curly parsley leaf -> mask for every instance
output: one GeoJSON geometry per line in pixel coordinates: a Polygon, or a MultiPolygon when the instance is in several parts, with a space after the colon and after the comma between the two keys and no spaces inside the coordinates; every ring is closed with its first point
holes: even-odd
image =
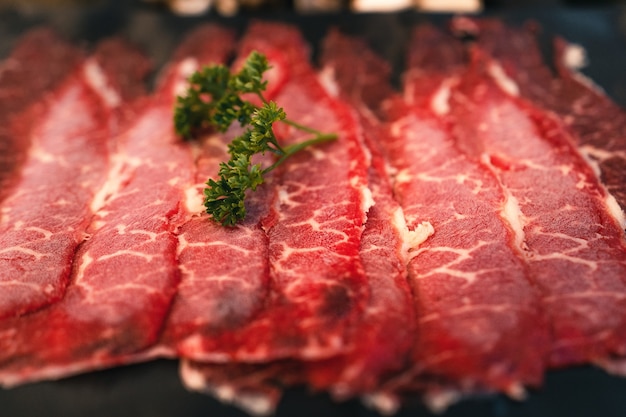
{"type": "Polygon", "coordinates": [[[185,95],[177,98],[174,116],[174,124],[177,134],[186,139],[191,138],[198,132],[211,127],[225,133],[234,122],[247,127],[241,135],[233,139],[228,148],[229,161],[221,163],[217,180],[209,179],[204,190],[204,204],[212,219],[226,226],[232,226],[245,218],[246,212],[244,201],[247,190],[254,190],[265,181],[263,176],[285,161],[290,156],[306,147],[337,139],[337,134],[320,132],[287,119],[284,110],[275,103],[265,99],[263,93],[267,86],[267,81],[263,79],[263,75],[270,67],[266,57],[256,51],[251,53],[238,73],[233,74],[225,67],[221,65],[206,67],[192,75],[189,80],[189,87],[185,95]],[[311,139],[283,148],[279,143],[272,128],[275,122],[283,122],[313,135],[311,139]],[[273,164],[265,168],[258,164],[252,164],[252,156],[269,152],[278,157],[273,164]],[[256,95],[263,104],[259,107],[242,97],[248,94],[256,95]]]}

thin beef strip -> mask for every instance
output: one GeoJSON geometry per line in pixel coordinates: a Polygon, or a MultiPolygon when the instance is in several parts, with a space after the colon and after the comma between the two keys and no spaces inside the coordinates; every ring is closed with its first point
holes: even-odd
{"type": "Polygon", "coordinates": [[[536,290],[530,282],[528,269],[522,260],[516,242],[516,222],[510,215],[517,202],[503,190],[496,176],[463,153],[455,141],[451,126],[446,120],[450,90],[465,63],[462,51],[443,34],[431,26],[423,25],[414,30],[407,61],[410,66],[404,80],[404,100],[389,102],[387,110],[389,121],[388,139],[383,141],[391,164],[396,170],[395,191],[411,228],[418,221],[428,221],[434,226],[435,234],[413,252],[408,268],[417,314],[417,328],[411,370],[389,386],[398,391],[424,390],[428,403],[434,408],[443,407],[458,395],[483,391],[503,391],[514,397],[522,397],[525,385],[537,385],[542,381],[547,331],[536,290]]]}
{"type": "MultiPolygon", "coordinates": [[[[187,185],[193,182],[193,159],[189,148],[173,132],[172,113],[175,97],[185,85],[192,61],[204,63],[223,62],[232,45],[232,34],[220,28],[208,26],[197,30],[183,43],[154,96],[135,104],[137,115],[122,135],[114,139],[118,142],[117,150],[112,156],[107,179],[85,238],[74,257],[70,284],[62,301],[45,310],[2,323],[0,380],[5,386],[43,378],[59,378],[75,373],[139,359],[132,355],[156,343],[179,280],[179,273],[176,258],[178,240],[173,232],[184,214],[181,205],[187,185]]],[[[128,60],[136,62],[131,67],[142,65],[143,58],[122,48],[115,54],[120,63],[114,74],[106,74],[108,87],[130,84],[117,78],[127,76],[128,60]]]]}
{"type": "Polygon", "coordinates": [[[543,309],[551,330],[549,364],[553,366],[570,365],[598,360],[607,356],[626,354],[626,322],[623,315],[626,301],[626,246],[621,229],[607,204],[606,191],[598,181],[590,167],[577,151],[572,137],[561,120],[523,100],[515,99],[503,92],[493,77],[495,63],[481,49],[473,50],[473,62],[451,94],[450,103],[456,141],[466,153],[496,175],[503,188],[516,202],[517,234],[516,245],[529,269],[531,279],[540,290],[543,309]]]}
{"type": "MultiPolygon", "coordinates": [[[[317,359],[332,356],[349,348],[352,342],[351,333],[366,300],[367,290],[363,268],[358,256],[361,236],[370,202],[367,190],[367,158],[362,148],[359,128],[348,108],[325,93],[308,62],[307,48],[298,31],[290,26],[257,22],[250,26],[240,46],[239,61],[253,50],[266,54],[273,68],[269,74],[268,99],[274,100],[284,108],[289,118],[317,129],[340,134],[336,141],[307,149],[293,156],[275,172],[272,180],[276,188],[270,210],[261,223],[267,237],[269,260],[269,288],[265,308],[255,314],[254,319],[238,327],[217,333],[209,331],[205,337],[201,334],[186,341],[178,350],[183,357],[200,361],[223,362],[229,361],[262,362],[283,358],[317,359]]],[[[308,138],[284,126],[275,128],[285,146],[308,138]]],[[[237,301],[230,295],[227,303],[237,301]]]]}
{"type": "Polygon", "coordinates": [[[46,101],[41,98],[53,94],[63,80],[76,69],[83,59],[82,52],[63,40],[47,27],[32,30],[21,37],[11,53],[0,65],[0,203],[9,195],[13,187],[20,177],[20,168],[27,156],[31,136],[29,133],[33,126],[32,121],[37,120],[45,110],[46,101]],[[15,121],[17,115],[31,107],[27,123],[24,117],[15,121]],[[35,103],[39,105],[30,106],[35,103]]]}
{"type": "MultiPolygon", "coordinates": [[[[554,73],[545,62],[538,43],[537,25],[529,24],[522,28],[505,25],[502,21],[484,19],[471,23],[477,38],[477,44],[500,62],[504,73],[513,80],[516,88],[507,90],[508,93],[525,98],[545,109],[556,113],[574,133],[572,137],[576,142],[580,150],[597,169],[600,180],[609,193],[609,204],[613,204],[612,198],[615,198],[622,211],[626,210],[626,111],[610,99],[601,88],[576,70],[577,66],[584,62],[584,54],[580,46],[570,44],[562,38],[555,38],[554,43],[554,73]]],[[[622,223],[622,228],[626,228],[623,213],[616,207],[612,210],[622,223]]],[[[462,20],[453,22],[458,26],[463,25],[462,20]]]]}
{"type": "MultiPolygon", "coordinates": [[[[325,360],[299,360],[274,361],[263,364],[227,364],[221,365],[184,361],[181,368],[184,381],[190,389],[211,393],[224,401],[231,402],[256,414],[266,414],[275,409],[284,387],[295,385],[305,385],[314,390],[330,390],[334,396],[342,399],[374,390],[384,375],[403,366],[411,343],[413,311],[406,276],[406,245],[404,240],[407,231],[401,211],[393,199],[382,155],[377,150],[375,130],[377,126],[367,125],[367,120],[359,118],[364,130],[364,137],[371,150],[372,162],[368,172],[368,179],[375,205],[369,209],[367,222],[361,240],[359,255],[365,271],[370,294],[361,322],[356,325],[355,333],[359,340],[350,351],[325,360]]],[[[352,41],[342,37],[337,31],[329,35],[324,44],[326,66],[319,75],[320,80],[330,94],[335,95],[339,92],[335,84],[333,67],[337,65],[346,48],[353,48],[352,41]]],[[[353,56],[347,55],[349,61],[353,56]]]]}
{"type": "MultiPolygon", "coordinates": [[[[15,138],[28,144],[26,157],[17,182],[11,194],[3,203],[0,227],[0,317],[15,317],[46,306],[61,299],[68,284],[74,252],[81,241],[97,204],[98,194],[108,171],[109,137],[116,128],[117,108],[122,102],[122,95],[134,94],[115,90],[101,83],[104,72],[95,58],[84,60],[79,67],[71,59],[74,55],[53,44],[53,50],[60,48],[69,58],[68,76],[63,84],[45,95],[39,106],[20,115],[14,121],[28,138],[15,138]]],[[[145,73],[146,65],[137,65],[138,72],[145,73]]],[[[102,51],[111,48],[104,44],[102,51]]]]}

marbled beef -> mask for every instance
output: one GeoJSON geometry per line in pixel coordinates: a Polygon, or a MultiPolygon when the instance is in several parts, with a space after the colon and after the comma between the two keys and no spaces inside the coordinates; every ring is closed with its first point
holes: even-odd
{"type": "MultiPolygon", "coordinates": [[[[68,284],[75,250],[84,237],[86,229],[94,213],[99,191],[104,184],[108,168],[109,138],[116,128],[116,110],[126,93],[102,83],[104,71],[98,62],[97,55],[77,65],[74,53],[53,42],[51,51],[61,54],[57,59],[66,59],[68,73],[64,82],[56,88],[46,92],[39,106],[19,116],[13,122],[21,125],[13,139],[27,149],[26,159],[21,167],[18,180],[1,207],[0,236],[0,317],[17,316],[44,307],[61,299],[68,284]]],[[[110,42],[102,46],[102,54],[109,47],[110,42]]],[[[15,158],[21,159],[19,149],[15,158]]],[[[51,73],[58,77],[56,68],[51,73]]]]}

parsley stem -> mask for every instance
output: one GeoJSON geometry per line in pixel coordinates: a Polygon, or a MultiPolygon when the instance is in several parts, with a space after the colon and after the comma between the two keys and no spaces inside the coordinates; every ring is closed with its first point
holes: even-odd
{"type": "Polygon", "coordinates": [[[337,139],[337,134],[331,133],[321,133],[310,139],[294,144],[288,146],[284,148],[285,154],[278,159],[274,164],[268,167],[262,171],[264,174],[272,170],[280,165],[292,155],[309,146],[332,141],[337,139]]]}
{"type": "Polygon", "coordinates": [[[265,98],[260,91],[258,92],[256,92],[257,97],[260,99],[263,104],[267,104],[268,102],[265,98]]]}
{"type": "MultiPolygon", "coordinates": [[[[324,133],[318,130],[312,128],[308,126],[303,125],[290,119],[285,118],[281,121],[299,130],[316,135],[317,136],[324,135],[324,133]]],[[[267,104],[269,102],[265,98],[261,92],[257,92],[256,95],[261,100],[263,104],[267,104]]]]}
{"type": "Polygon", "coordinates": [[[322,132],[307,126],[302,125],[292,120],[286,118],[281,121],[283,122],[302,131],[313,134],[317,136],[321,136],[325,134],[322,132]]]}

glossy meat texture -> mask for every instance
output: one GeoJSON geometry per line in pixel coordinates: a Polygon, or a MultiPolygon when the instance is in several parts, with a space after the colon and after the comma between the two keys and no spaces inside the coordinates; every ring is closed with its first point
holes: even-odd
{"type": "MultiPolygon", "coordinates": [[[[275,410],[284,387],[302,384],[316,390],[329,390],[335,397],[344,399],[373,391],[388,374],[403,367],[411,342],[413,311],[405,266],[406,249],[402,237],[405,228],[401,211],[393,198],[383,159],[376,143],[376,127],[363,117],[359,117],[368,151],[373,158],[368,173],[368,182],[375,205],[370,208],[360,244],[359,255],[365,271],[369,296],[362,316],[352,332],[359,339],[349,351],[324,360],[285,360],[254,364],[235,363],[222,365],[185,361],[181,364],[181,374],[186,385],[191,389],[210,393],[224,401],[233,403],[254,413],[266,414],[275,410]]],[[[326,38],[323,50],[323,69],[317,74],[328,92],[334,95],[338,93],[336,77],[346,76],[343,65],[352,64],[352,48],[357,45],[364,49],[363,44],[334,32],[326,38]]],[[[354,103],[362,104],[359,94],[364,83],[369,85],[379,80],[347,77],[341,80],[354,86],[354,103]]],[[[392,90],[368,89],[368,102],[378,102],[392,90]]],[[[387,70],[382,79],[388,74],[388,67],[380,61],[375,61],[387,70]]],[[[350,95],[342,91],[343,100],[350,95]]]]}
{"type": "MultiPolygon", "coordinates": [[[[275,101],[284,108],[289,118],[303,124],[328,132],[337,132],[340,138],[334,142],[309,148],[293,156],[274,173],[272,180],[276,188],[270,203],[270,212],[262,219],[262,226],[267,236],[269,261],[269,290],[264,309],[256,313],[253,319],[235,331],[223,332],[212,338],[197,338],[179,350],[183,356],[199,360],[259,362],[282,358],[321,359],[345,351],[352,342],[352,327],[358,318],[367,297],[364,272],[358,255],[362,230],[369,204],[366,192],[367,180],[367,162],[356,120],[348,108],[328,95],[322,88],[308,62],[307,48],[297,29],[284,25],[257,22],[250,26],[240,45],[239,59],[245,58],[254,49],[266,55],[274,68],[268,73],[269,84],[266,99],[275,101]]],[[[285,126],[275,126],[276,131],[285,146],[310,137],[293,131],[285,126]]]]}
{"type": "MultiPolygon", "coordinates": [[[[177,259],[180,276],[177,292],[158,344],[152,350],[152,354],[175,356],[179,354],[192,357],[214,355],[221,358],[224,350],[233,348],[233,346],[217,344],[212,348],[202,348],[203,341],[218,340],[227,336],[252,321],[258,311],[265,307],[267,295],[269,291],[267,238],[261,226],[261,218],[267,214],[274,189],[270,180],[246,198],[247,215],[244,221],[233,227],[224,227],[209,218],[203,205],[203,191],[209,178],[216,179],[220,163],[228,160],[227,144],[242,132],[239,126],[235,125],[225,134],[209,134],[190,144],[194,159],[194,175],[186,185],[182,202],[183,218],[175,232],[178,240],[177,259]]],[[[222,42],[227,41],[234,48],[234,38],[225,39],[222,34],[222,42]]]]}
{"type": "MultiPolygon", "coordinates": [[[[412,252],[409,272],[413,288],[418,327],[413,355],[412,380],[407,386],[419,387],[423,384],[434,407],[438,406],[437,390],[502,391],[516,397],[522,395],[524,385],[537,385],[542,379],[547,331],[536,292],[529,280],[528,271],[515,244],[515,224],[509,214],[516,203],[502,188],[498,178],[462,151],[447,120],[449,93],[465,63],[455,44],[442,33],[429,26],[420,26],[414,31],[409,56],[410,68],[404,84],[405,102],[390,106],[390,139],[387,146],[389,157],[397,171],[395,189],[411,228],[417,221],[429,221],[435,229],[434,235],[412,252]],[[437,91],[430,87],[433,79],[440,80],[437,91]]],[[[401,377],[399,389],[403,390],[401,377]]]]}
{"type": "Polygon", "coordinates": [[[50,100],[42,100],[43,97],[52,95],[60,84],[82,61],[83,57],[81,51],[63,40],[49,29],[33,29],[21,37],[11,53],[0,65],[0,204],[9,194],[21,176],[21,167],[27,157],[31,137],[32,121],[37,120],[46,110],[46,102],[50,100]],[[18,116],[28,110],[28,115],[18,116]],[[47,71],[40,71],[44,66],[47,71]]]}
{"type": "Polygon", "coordinates": [[[188,218],[176,231],[178,238],[178,260],[181,278],[172,310],[165,325],[158,349],[166,349],[173,354],[178,350],[185,351],[202,340],[215,338],[221,334],[235,331],[254,319],[254,315],[264,307],[269,290],[267,237],[261,226],[261,217],[267,214],[274,189],[270,180],[247,197],[247,215],[245,220],[233,227],[224,227],[209,219],[202,204],[203,190],[208,178],[215,178],[221,162],[228,160],[227,145],[239,132],[235,128],[226,133],[210,135],[197,144],[195,183],[190,184],[186,192],[185,203],[188,218]]]}
{"type": "Polygon", "coordinates": [[[367,108],[368,103],[379,103],[392,92],[388,80],[390,69],[385,63],[370,52],[362,41],[344,36],[333,30],[325,39],[322,48],[320,77],[327,84],[330,91],[334,91],[356,109],[360,109],[359,118],[364,134],[365,144],[371,156],[371,165],[368,171],[368,183],[375,204],[368,210],[368,217],[362,237],[359,255],[366,274],[369,297],[362,316],[362,321],[356,325],[354,331],[358,341],[354,349],[345,355],[323,362],[307,364],[309,384],[315,388],[329,390],[335,397],[343,399],[374,391],[388,375],[403,368],[406,364],[406,356],[411,347],[414,315],[406,269],[407,253],[407,230],[402,211],[393,197],[393,192],[383,153],[378,142],[382,136],[381,126],[367,108]],[[363,71],[353,72],[355,62],[364,62],[363,71]],[[349,67],[353,77],[347,76],[349,67]]]}
{"type": "MultiPolygon", "coordinates": [[[[523,28],[508,26],[497,20],[482,20],[474,23],[478,45],[500,62],[506,75],[515,82],[516,88],[513,93],[530,101],[536,105],[557,114],[574,133],[573,137],[580,150],[596,168],[599,179],[609,192],[617,201],[622,210],[626,210],[626,111],[610,99],[604,91],[578,71],[579,67],[585,64],[584,50],[579,45],[571,45],[562,38],[555,39],[554,43],[553,72],[541,53],[538,42],[537,28],[529,25],[523,28]]],[[[626,223],[621,226],[626,229],[626,223]]]]}
{"type": "MultiPolygon", "coordinates": [[[[87,230],[87,235],[75,255],[72,267],[71,283],[63,300],[47,310],[16,320],[3,323],[2,354],[0,379],[5,386],[41,378],[58,378],[77,372],[109,366],[129,360],[130,356],[156,343],[179,280],[179,272],[176,260],[178,240],[174,233],[182,212],[181,204],[187,184],[192,182],[193,162],[190,150],[174,135],[171,114],[175,97],[189,74],[189,60],[182,59],[171,63],[156,94],[141,104],[142,110],[121,136],[116,138],[118,146],[111,159],[105,183],[94,206],[97,211],[87,230]]],[[[231,34],[216,27],[205,27],[197,30],[181,48],[183,56],[188,56],[185,50],[197,54],[189,58],[204,62],[222,62],[231,47],[231,34]],[[204,44],[206,49],[194,48],[198,38],[216,39],[204,44]]],[[[120,49],[116,55],[122,60],[135,60],[135,65],[142,65],[144,58],[120,49]]]]}
{"type": "Polygon", "coordinates": [[[275,361],[264,363],[247,364],[238,362],[219,365],[185,360],[181,361],[181,376],[186,386],[192,390],[211,394],[222,401],[234,404],[254,414],[269,414],[274,412],[285,388],[297,385],[305,385],[312,389],[330,391],[334,397],[342,400],[374,391],[385,377],[404,366],[411,341],[413,317],[413,311],[402,253],[404,248],[397,222],[403,223],[383,176],[379,177],[383,169],[382,160],[376,157],[375,168],[370,168],[369,178],[375,204],[368,212],[368,219],[362,237],[360,255],[366,273],[370,294],[361,322],[355,324],[354,335],[358,341],[350,351],[325,360],[275,361]]]}
{"type": "MultiPolygon", "coordinates": [[[[246,372],[237,366],[226,368],[188,363],[183,364],[183,376],[191,388],[209,390],[219,397],[230,401],[245,398],[244,409],[262,405],[271,409],[277,399],[276,391],[279,387],[297,383],[328,390],[339,398],[377,393],[370,398],[380,407],[387,407],[376,399],[404,393],[425,392],[434,405],[448,397],[437,396],[445,391],[501,390],[520,396],[522,384],[538,384],[542,377],[547,329],[540,316],[539,301],[526,276],[527,270],[513,247],[514,234],[504,217],[505,198],[495,177],[456,150],[448,127],[430,107],[440,89],[449,86],[446,76],[460,71],[465,63],[459,60],[451,72],[448,60],[440,60],[440,67],[421,72],[411,71],[410,83],[421,83],[407,88],[411,93],[410,106],[397,98],[385,109],[393,124],[385,125],[374,114],[383,112],[380,100],[392,93],[387,81],[388,68],[361,44],[334,33],[327,40],[321,78],[330,91],[334,89],[359,110],[361,122],[372,136],[364,136],[372,155],[369,183],[376,203],[370,210],[361,244],[361,257],[367,274],[370,297],[364,311],[364,322],[354,328],[361,343],[346,355],[324,361],[284,362],[248,368],[246,372]],[[413,258],[408,268],[414,295],[409,299],[403,255],[408,249],[413,258]],[[437,89],[424,81],[434,70],[441,83],[437,89]],[[394,194],[391,189],[385,163],[396,173],[394,194]],[[424,220],[433,223],[435,233],[431,237],[424,220]],[[417,329],[412,326],[414,307],[417,312],[417,329]],[[399,198],[401,209],[391,197],[399,198]]],[[[432,40],[441,35],[428,29],[415,37],[427,36],[432,40]]],[[[437,57],[435,50],[427,49],[424,56],[437,57]]],[[[433,46],[439,42],[419,42],[433,46]]]]}
{"type": "MultiPolygon", "coordinates": [[[[266,55],[271,65],[266,97],[284,108],[290,120],[339,135],[336,141],[310,147],[286,160],[246,201],[247,219],[232,228],[212,223],[202,206],[204,182],[215,176],[239,127],[186,142],[174,134],[172,116],[176,96],[185,91],[188,76],[204,64],[227,63],[235,45],[234,32],[212,25],[197,27],[178,48],[150,97],[143,96],[147,59],[119,40],[105,41],[88,58],[44,29],[26,35],[0,69],[0,385],[7,386],[159,357],[180,358],[184,385],[262,415],[274,411],[284,388],[297,385],[328,392],[338,400],[359,396],[385,412],[394,412],[402,396],[422,395],[432,409],[442,409],[460,396],[499,391],[521,399],[527,386],[539,386],[546,368],[593,362],[622,373],[626,368],[626,243],[620,203],[624,208],[624,112],[570,67],[571,48],[559,39],[555,74],[543,62],[531,30],[505,27],[500,21],[454,19],[453,31],[473,34],[475,42],[465,43],[431,26],[419,24],[410,37],[401,93],[389,84],[391,68],[360,41],[331,30],[320,50],[321,70],[312,68],[307,44],[294,26],[252,21],[241,40],[232,67],[236,69],[253,49],[266,55]],[[51,68],[29,84],[35,66],[51,68]]],[[[274,130],[284,147],[311,138],[310,134],[278,122],[274,130]]],[[[270,154],[256,157],[265,167],[274,160],[270,154]]]]}
{"type": "Polygon", "coordinates": [[[529,269],[531,279],[540,291],[543,309],[551,330],[549,362],[553,367],[593,361],[612,355],[624,355],[626,351],[624,310],[626,301],[626,246],[621,229],[606,204],[606,193],[589,166],[576,150],[571,136],[561,121],[525,102],[513,99],[501,90],[492,76],[494,63],[479,49],[475,49],[472,64],[452,93],[450,102],[456,140],[469,155],[495,174],[504,189],[516,202],[517,217],[516,245],[529,269]]]}
{"type": "MultiPolygon", "coordinates": [[[[27,144],[27,154],[14,189],[1,206],[0,235],[0,317],[15,317],[46,306],[61,299],[68,284],[74,252],[84,237],[85,231],[94,213],[97,197],[108,171],[109,137],[116,128],[117,108],[122,102],[121,92],[104,83],[105,71],[98,63],[97,56],[83,61],[80,66],[72,62],[73,54],[63,49],[69,64],[67,77],[63,83],[46,94],[38,106],[13,119],[21,126],[15,139],[27,144]]],[[[109,48],[113,41],[103,44],[102,50],[109,48]]],[[[69,48],[53,44],[53,50],[69,48]]],[[[42,87],[50,86],[42,81],[42,87]]]]}

